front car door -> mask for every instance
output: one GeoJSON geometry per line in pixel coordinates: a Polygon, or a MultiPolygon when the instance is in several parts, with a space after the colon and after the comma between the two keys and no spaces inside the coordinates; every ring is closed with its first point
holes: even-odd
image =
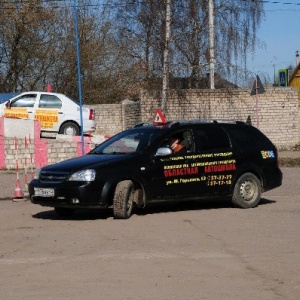
{"type": "Polygon", "coordinates": [[[35,93],[26,93],[28,94],[23,94],[9,101],[7,107],[4,108],[3,116],[7,117],[17,118],[30,119],[34,119],[34,108],[36,104],[37,100],[37,94],[35,93]]]}
{"type": "Polygon", "coordinates": [[[152,198],[157,200],[172,199],[178,199],[183,200],[192,198],[202,190],[202,185],[204,184],[200,175],[198,166],[194,165],[195,147],[194,136],[192,128],[180,130],[168,135],[165,139],[158,147],[168,147],[173,136],[181,135],[183,138],[181,143],[186,149],[186,151],[176,153],[166,156],[160,156],[154,157],[150,171],[152,178],[150,191],[151,189],[152,198]]]}

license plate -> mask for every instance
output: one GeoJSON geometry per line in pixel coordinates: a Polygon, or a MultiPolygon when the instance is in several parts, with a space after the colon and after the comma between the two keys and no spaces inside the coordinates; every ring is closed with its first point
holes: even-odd
{"type": "Polygon", "coordinates": [[[54,189],[52,188],[34,188],[34,194],[35,196],[44,197],[54,197],[55,193],[54,194],[54,189]]]}

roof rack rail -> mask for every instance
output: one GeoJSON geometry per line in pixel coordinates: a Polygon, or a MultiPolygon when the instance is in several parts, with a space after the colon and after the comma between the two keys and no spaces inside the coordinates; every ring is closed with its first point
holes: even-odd
{"type": "MultiPolygon", "coordinates": [[[[225,123],[239,124],[243,124],[247,125],[247,123],[243,121],[231,119],[223,119],[207,118],[203,119],[199,118],[200,119],[179,120],[173,120],[168,122],[164,124],[159,124],[157,125],[165,126],[174,127],[179,125],[183,123],[191,123],[195,122],[202,123],[214,123],[218,124],[225,123]]],[[[151,122],[142,122],[144,123],[139,123],[133,126],[133,128],[135,128],[145,126],[153,125],[153,123],[151,122]]]]}
{"type": "Polygon", "coordinates": [[[145,126],[149,124],[150,123],[139,123],[137,124],[136,124],[132,127],[135,128],[145,126]]]}
{"type": "Polygon", "coordinates": [[[138,123],[132,126],[132,128],[142,127],[145,126],[150,126],[154,124],[150,121],[147,122],[144,122],[138,123]]]}
{"type": "Polygon", "coordinates": [[[245,122],[239,120],[229,119],[213,119],[213,122],[216,123],[229,123],[240,124],[244,124],[245,122]]]}
{"type": "Polygon", "coordinates": [[[174,121],[173,123],[172,121],[170,122],[154,124],[153,122],[145,122],[136,124],[133,126],[131,127],[134,128],[146,126],[171,126],[169,127],[177,125],[180,123],[178,121],[174,121]]]}
{"type": "Polygon", "coordinates": [[[205,123],[231,123],[242,124],[246,124],[244,123],[246,122],[232,119],[222,119],[208,118],[204,118],[206,119],[199,118],[199,119],[181,120],[175,120],[171,122],[172,126],[176,124],[177,123],[190,123],[194,122],[205,123]]]}

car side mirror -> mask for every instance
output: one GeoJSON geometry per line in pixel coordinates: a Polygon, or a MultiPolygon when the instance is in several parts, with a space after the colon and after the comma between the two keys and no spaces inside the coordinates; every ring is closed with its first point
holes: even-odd
{"type": "Polygon", "coordinates": [[[166,147],[162,147],[158,148],[155,154],[156,157],[160,157],[172,155],[173,153],[173,152],[170,148],[166,147]]]}
{"type": "Polygon", "coordinates": [[[11,108],[11,104],[10,100],[8,100],[5,105],[7,109],[8,107],[10,109],[11,108]]]}

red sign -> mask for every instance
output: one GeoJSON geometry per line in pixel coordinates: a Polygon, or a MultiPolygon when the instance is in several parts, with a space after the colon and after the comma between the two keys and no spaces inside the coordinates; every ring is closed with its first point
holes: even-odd
{"type": "Polygon", "coordinates": [[[165,117],[161,109],[157,109],[155,112],[154,118],[153,119],[153,123],[156,124],[166,124],[167,122],[165,117]]]}
{"type": "Polygon", "coordinates": [[[48,84],[46,88],[46,92],[51,92],[52,90],[52,88],[50,84],[48,84]]]}

